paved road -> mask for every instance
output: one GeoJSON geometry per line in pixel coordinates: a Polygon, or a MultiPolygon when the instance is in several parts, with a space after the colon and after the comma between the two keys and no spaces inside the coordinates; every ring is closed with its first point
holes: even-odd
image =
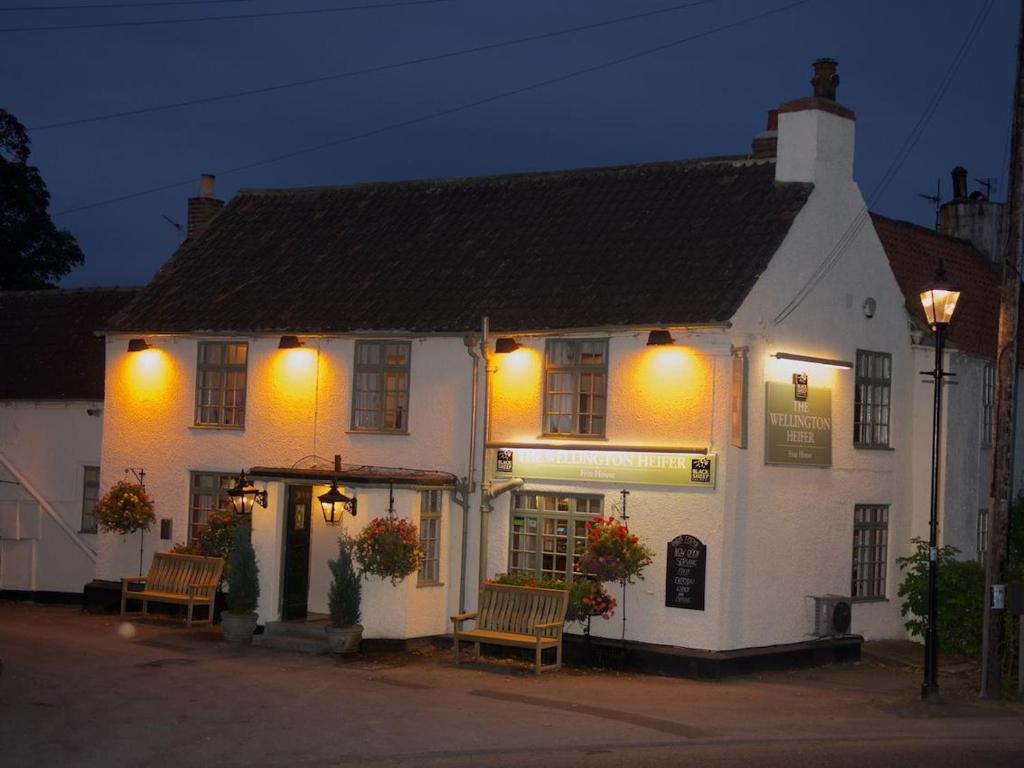
{"type": "Polygon", "coordinates": [[[453,668],[446,653],[430,651],[340,661],[224,644],[216,632],[153,624],[139,624],[134,639],[121,638],[117,617],[83,615],[71,609],[0,603],[0,765],[6,768],[25,766],[462,766],[570,767],[716,766],[1024,766],[1024,706],[980,703],[970,696],[948,696],[940,706],[917,702],[918,674],[905,668],[866,663],[714,683],[601,672],[568,671],[537,678],[522,665],[504,661],[453,668]]]}

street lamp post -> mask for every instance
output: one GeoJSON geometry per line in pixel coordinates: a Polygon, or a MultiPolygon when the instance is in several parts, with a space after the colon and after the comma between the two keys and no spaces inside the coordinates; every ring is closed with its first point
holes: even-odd
{"type": "Polygon", "coordinates": [[[921,693],[923,699],[936,697],[939,693],[937,679],[937,543],[940,441],[943,379],[951,374],[943,370],[943,352],[945,331],[952,319],[961,292],[950,283],[940,259],[933,282],[921,290],[920,297],[926,318],[934,334],[935,344],[935,366],[933,371],[924,373],[933,377],[934,385],[931,492],[929,526],[929,553],[927,615],[925,643],[924,677],[921,693]]]}

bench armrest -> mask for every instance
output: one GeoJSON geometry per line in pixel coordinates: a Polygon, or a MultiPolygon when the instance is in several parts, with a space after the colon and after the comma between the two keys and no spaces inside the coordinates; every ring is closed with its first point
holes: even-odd
{"type": "Polygon", "coordinates": [[[540,630],[554,628],[558,628],[564,626],[565,621],[558,621],[556,622],[552,622],[534,625],[534,630],[540,630]]]}
{"type": "Polygon", "coordinates": [[[456,630],[458,630],[459,626],[464,622],[478,618],[478,612],[465,612],[467,613],[462,613],[451,616],[451,620],[456,630]]]}

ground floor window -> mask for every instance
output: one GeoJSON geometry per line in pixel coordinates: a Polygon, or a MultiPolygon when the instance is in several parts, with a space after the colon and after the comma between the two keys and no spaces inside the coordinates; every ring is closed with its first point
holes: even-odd
{"type": "Polygon", "coordinates": [[[886,577],[888,553],[887,548],[889,505],[855,505],[851,597],[855,599],[886,599],[886,577]]]}
{"type": "Polygon", "coordinates": [[[423,585],[436,584],[440,583],[439,567],[440,563],[440,545],[442,502],[442,490],[428,490],[420,493],[421,505],[419,530],[420,542],[424,556],[423,561],[418,573],[418,584],[423,585]]]}
{"type": "Polygon", "coordinates": [[[231,509],[232,505],[226,490],[234,486],[236,478],[232,475],[203,472],[191,472],[190,512],[188,536],[189,543],[197,541],[205,528],[211,511],[222,509],[231,509]]]}
{"type": "Polygon", "coordinates": [[[85,466],[83,476],[81,527],[81,533],[96,533],[98,528],[94,514],[94,508],[99,498],[100,468],[96,466],[85,466]]]}
{"type": "Polygon", "coordinates": [[[577,571],[577,565],[586,542],[585,524],[591,517],[602,514],[603,498],[598,497],[518,492],[512,496],[509,566],[509,572],[544,578],[557,578],[570,580],[577,571]]]}

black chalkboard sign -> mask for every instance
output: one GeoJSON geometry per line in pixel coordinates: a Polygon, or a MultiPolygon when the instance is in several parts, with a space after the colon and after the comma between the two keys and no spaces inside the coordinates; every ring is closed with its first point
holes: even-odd
{"type": "Polygon", "coordinates": [[[706,571],[707,547],[698,539],[689,535],[680,535],[667,544],[665,605],[669,607],[697,610],[704,610],[705,606],[706,571]]]}

